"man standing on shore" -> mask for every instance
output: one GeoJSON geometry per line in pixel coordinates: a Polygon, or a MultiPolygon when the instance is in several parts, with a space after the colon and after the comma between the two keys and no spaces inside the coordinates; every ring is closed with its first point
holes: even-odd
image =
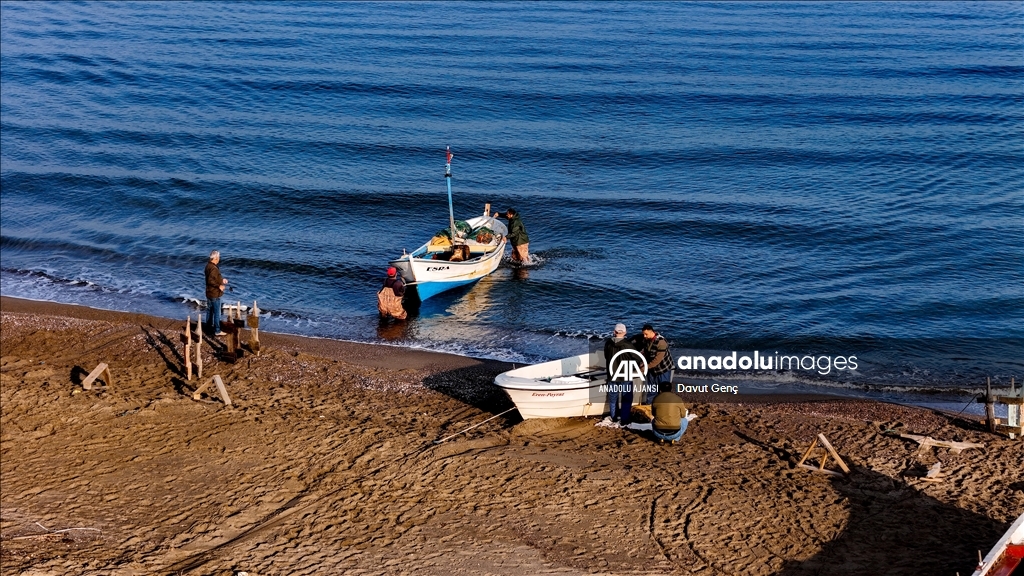
{"type": "MultiPolygon", "coordinates": [[[[504,216],[509,221],[507,238],[512,248],[511,257],[513,261],[523,265],[529,264],[529,237],[522,221],[516,209],[509,207],[504,216]]],[[[500,217],[499,213],[495,212],[494,217],[496,218],[500,217]]]]}
{"type": "Polygon", "coordinates": [[[226,335],[220,328],[221,298],[229,281],[222,277],[219,268],[220,255],[219,251],[213,250],[210,255],[209,260],[205,268],[205,283],[208,308],[207,323],[207,332],[220,336],[226,335]]]}
{"type": "Polygon", "coordinates": [[[611,415],[605,420],[613,424],[621,421],[621,427],[629,424],[631,420],[631,407],[633,399],[633,381],[629,379],[619,380],[613,380],[613,375],[618,372],[618,364],[624,361],[623,357],[618,358],[613,364],[612,359],[615,355],[624,350],[634,350],[633,346],[626,337],[626,328],[624,324],[619,323],[614,326],[613,336],[605,341],[604,352],[608,376],[607,381],[607,401],[611,415]]]}
{"type": "Polygon", "coordinates": [[[651,324],[645,324],[642,329],[642,333],[634,337],[634,346],[642,352],[648,363],[648,371],[641,399],[641,404],[648,405],[652,403],[661,383],[671,383],[673,372],[673,362],[667,341],[661,335],[656,332],[651,324]]]}

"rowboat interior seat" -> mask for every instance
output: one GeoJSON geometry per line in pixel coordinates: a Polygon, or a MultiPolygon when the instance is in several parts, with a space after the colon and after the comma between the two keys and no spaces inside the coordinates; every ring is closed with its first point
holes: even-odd
{"type": "MultiPolygon", "coordinates": [[[[470,241],[463,245],[459,245],[458,248],[466,250],[467,254],[461,260],[467,260],[477,256],[490,253],[497,249],[498,245],[486,244],[482,244],[470,241]]],[[[429,247],[423,256],[434,260],[455,261],[461,261],[457,257],[453,257],[452,247],[448,246],[429,247]]]]}

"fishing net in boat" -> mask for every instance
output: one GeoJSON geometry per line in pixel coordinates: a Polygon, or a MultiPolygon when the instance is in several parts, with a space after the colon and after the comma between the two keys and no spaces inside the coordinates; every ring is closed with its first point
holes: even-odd
{"type": "MultiPolygon", "coordinates": [[[[454,222],[458,238],[465,238],[473,232],[472,228],[466,221],[459,220],[454,222]]],[[[435,234],[433,238],[446,238],[450,240],[452,236],[451,237],[450,227],[446,227],[435,234]]]]}
{"type": "Polygon", "coordinates": [[[494,238],[494,234],[492,230],[485,226],[477,229],[473,231],[470,237],[479,243],[486,244],[492,242],[494,238]]]}

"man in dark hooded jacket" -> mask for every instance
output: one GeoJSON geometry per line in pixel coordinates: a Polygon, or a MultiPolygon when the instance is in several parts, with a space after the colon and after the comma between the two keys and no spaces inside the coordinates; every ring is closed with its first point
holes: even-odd
{"type": "MultiPolygon", "coordinates": [[[[512,248],[512,260],[521,264],[529,264],[529,237],[525,227],[515,208],[509,208],[503,216],[509,220],[507,238],[512,248]]],[[[497,211],[494,215],[495,218],[502,217],[497,211]]]]}

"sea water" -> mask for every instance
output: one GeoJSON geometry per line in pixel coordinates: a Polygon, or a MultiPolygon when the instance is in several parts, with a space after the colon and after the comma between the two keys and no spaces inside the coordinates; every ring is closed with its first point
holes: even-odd
{"type": "Polygon", "coordinates": [[[857,369],[724,370],[687,376],[741,383],[748,389],[862,390],[898,398],[901,393],[977,389],[989,376],[1000,386],[1024,373],[1024,4],[1014,3],[400,3],[3,3],[0,13],[0,293],[185,319],[204,298],[202,270],[210,250],[221,250],[229,301],[260,302],[266,330],[418,347],[523,362],[562,357],[591,348],[620,321],[633,333],[648,321],[670,341],[675,356],[747,354],[856,358],[857,369]],[[451,146],[455,213],[459,219],[516,206],[528,228],[534,265],[520,269],[506,264],[478,284],[428,300],[404,325],[379,324],[374,303],[388,260],[422,244],[449,220],[443,172],[445,146],[451,146]]]}

